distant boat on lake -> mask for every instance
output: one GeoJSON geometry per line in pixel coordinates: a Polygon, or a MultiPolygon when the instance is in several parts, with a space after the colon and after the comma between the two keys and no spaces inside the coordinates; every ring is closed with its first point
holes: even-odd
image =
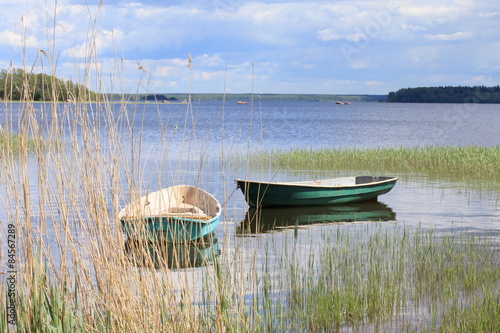
{"type": "Polygon", "coordinates": [[[245,101],[238,101],[237,104],[244,105],[249,103],[245,101]]]}
{"type": "Polygon", "coordinates": [[[212,195],[196,187],[188,185],[176,185],[146,195],[122,209],[118,215],[122,230],[127,236],[148,239],[161,239],[171,243],[181,243],[193,241],[213,232],[218,224],[221,213],[221,205],[212,195]]]}
{"type": "Polygon", "coordinates": [[[395,186],[398,177],[372,176],[354,176],[333,179],[291,182],[265,182],[236,179],[237,188],[241,189],[248,204],[252,207],[275,207],[298,206],[316,206],[342,204],[353,203],[375,199],[380,195],[387,193],[395,186]]]}
{"type": "Polygon", "coordinates": [[[352,103],[348,102],[337,101],[336,104],[341,105],[349,105],[352,103]]]}

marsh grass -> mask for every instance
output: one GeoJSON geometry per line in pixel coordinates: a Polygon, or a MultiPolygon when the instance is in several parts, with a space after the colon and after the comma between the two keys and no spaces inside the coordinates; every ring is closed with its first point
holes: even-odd
{"type": "Polygon", "coordinates": [[[16,154],[22,151],[22,145],[25,144],[27,150],[34,151],[36,144],[35,140],[30,138],[22,138],[20,134],[14,133],[6,133],[0,130],[0,151],[2,155],[7,154],[16,154]],[[25,141],[25,143],[22,142],[25,141]]]}
{"type": "Polygon", "coordinates": [[[291,286],[286,292],[289,309],[285,321],[285,326],[300,330],[317,331],[339,330],[343,327],[365,327],[369,325],[389,325],[394,317],[405,314],[407,322],[412,324],[412,313],[418,313],[424,309],[431,309],[431,316],[427,318],[416,317],[421,323],[418,328],[445,331],[466,327],[483,327],[483,332],[493,331],[500,324],[499,311],[499,288],[500,268],[494,259],[499,254],[491,249],[488,241],[465,234],[435,235],[432,231],[384,230],[366,230],[356,233],[340,232],[336,235],[325,235],[320,250],[307,255],[318,256],[315,265],[300,265],[293,257],[289,259],[289,268],[285,274],[291,286]],[[480,311],[470,313],[470,307],[480,311]]]}
{"type": "MultiPolygon", "coordinates": [[[[270,249],[275,244],[264,242],[264,260],[260,269],[242,271],[236,256],[231,259],[215,260],[211,269],[207,269],[201,286],[204,296],[202,305],[187,288],[181,291],[181,297],[171,297],[177,292],[166,276],[159,278],[157,286],[151,277],[167,271],[136,271],[140,276],[128,273],[126,281],[116,277],[107,288],[119,287],[113,298],[109,292],[95,286],[84,286],[78,281],[61,284],[52,278],[46,269],[36,269],[33,277],[20,284],[17,306],[17,331],[113,332],[119,330],[148,332],[163,331],[173,332],[240,331],[260,332],[290,330],[295,331],[335,331],[346,327],[369,330],[374,325],[378,327],[394,327],[393,318],[399,318],[397,324],[401,329],[425,331],[462,331],[493,332],[500,324],[499,308],[500,294],[500,267],[495,259],[498,254],[487,239],[462,232],[440,235],[427,230],[387,229],[367,225],[354,233],[347,228],[338,228],[336,233],[323,233],[321,245],[313,244],[309,247],[295,247],[292,242],[287,242],[286,249],[274,259],[281,263],[278,270],[270,266],[272,262],[270,249]],[[132,300],[126,295],[129,289],[135,290],[132,300]],[[253,279],[242,278],[248,272],[253,279]],[[248,298],[250,290],[256,296],[248,298]]],[[[7,327],[4,306],[1,312],[0,327],[7,327]]],[[[2,285],[2,299],[6,299],[5,289],[2,285]]]]}
{"type": "Polygon", "coordinates": [[[500,183],[500,176],[498,169],[500,162],[500,147],[463,146],[459,147],[445,146],[426,146],[422,147],[374,148],[337,148],[272,150],[254,153],[248,158],[252,165],[269,165],[275,169],[292,170],[354,170],[378,172],[390,172],[424,174],[459,179],[484,180],[500,183]]]}

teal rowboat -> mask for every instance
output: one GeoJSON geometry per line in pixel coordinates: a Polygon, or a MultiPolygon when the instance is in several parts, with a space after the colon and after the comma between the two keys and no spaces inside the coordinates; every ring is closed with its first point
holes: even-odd
{"type": "Polygon", "coordinates": [[[388,192],[393,188],[397,181],[398,177],[372,176],[355,176],[332,179],[292,182],[262,182],[236,179],[237,187],[243,192],[245,199],[250,207],[276,207],[299,206],[315,206],[332,205],[354,203],[369,200],[375,200],[379,196],[388,192]]]}
{"type": "Polygon", "coordinates": [[[185,243],[201,238],[213,232],[218,224],[221,213],[221,205],[212,195],[196,187],[187,185],[178,185],[163,189],[159,191],[145,195],[122,209],[118,215],[122,230],[128,237],[152,240],[161,240],[171,243],[185,243]]]}

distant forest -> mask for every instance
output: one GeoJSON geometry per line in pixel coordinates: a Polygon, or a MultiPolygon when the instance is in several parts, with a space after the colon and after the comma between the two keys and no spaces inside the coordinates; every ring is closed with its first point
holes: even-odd
{"type": "Polygon", "coordinates": [[[500,103],[500,86],[489,87],[481,86],[475,86],[471,87],[463,86],[445,86],[441,87],[427,87],[407,88],[401,89],[395,92],[390,92],[387,98],[387,102],[412,103],[500,103]]]}
{"type": "Polygon", "coordinates": [[[500,103],[500,86],[489,87],[483,86],[451,86],[404,88],[386,95],[317,94],[296,94],[220,93],[192,93],[134,94],[116,94],[100,95],[90,90],[83,85],[44,74],[28,73],[21,69],[12,69],[8,70],[0,70],[0,99],[16,101],[24,100],[33,101],[94,101],[101,97],[107,97],[106,100],[115,101],[142,102],[178,102],[190,100],[194,102],[199,101],[238,101],[259,103],[260,101],[293,102],[372,102],[427,103],[500,103]]]}
{"type": "Polygon", "coordinates": [[[33,101],[75,101],[96,100],[97,94],[91,91],[83,85],[74,83],[68,80],[64,80],[45,74],[40,74],[28,73],[21,69],[13,69],[9,71],[5,70],[0,70],[0,99],[16,101],[24,100],[33,101]]]}

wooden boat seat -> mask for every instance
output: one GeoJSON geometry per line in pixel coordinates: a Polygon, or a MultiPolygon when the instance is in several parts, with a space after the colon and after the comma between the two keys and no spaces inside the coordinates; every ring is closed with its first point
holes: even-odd
{"type": "Polygon", "coordinates": [[[161,216],[174,217],[194,219],[205,220],[209,220],[211,217],[198,207],[190,204],[184,203],[179,203],[178,205],[169,207],[167,210],[159,212],[160,217],[161,216]]]}
{"type": "Polygon", "coordinates": [[[169,207],[167,213],[174,214],[192,213],[195,214],[204,214],[203,210],[202,210],[198,207],[191,204],[183,203],[179,203],[178,205],[169,207]]]}

